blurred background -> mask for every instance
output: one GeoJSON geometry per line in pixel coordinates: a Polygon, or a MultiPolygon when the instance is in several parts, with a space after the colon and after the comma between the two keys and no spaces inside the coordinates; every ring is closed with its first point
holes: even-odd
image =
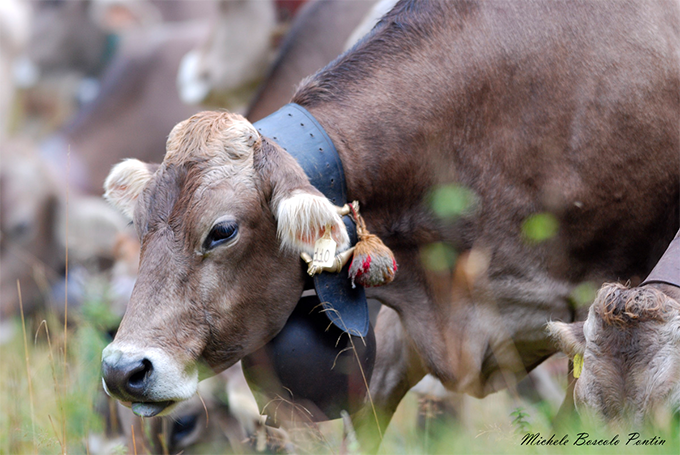
{"type": "MultiPolygon", "coordinates": [[[[176,123],[203,109],[229,109],[257,122],[288,102],[300,80],[320,69],[364,35],[395,2],[367,0],[0,0],[0,361],[0,453],[253,453],[289,451],[300,453],[349,453],[356,449],[342,444],[343,433],[349,430],[341,421],[304,425],[285,431],[265,427],[238,366],[201,385],[201,396],[187,403],[171,418],[141,420],[106,397],[101,387],[99,367],[101,349],[110,341],[123,314],[137,271],[139,244],[128,223],[101,199],[103,181],[112,165],[127,157],[160,163],[164,155],[167,135],[176,123]]],[[[548,361],[515,389],[480,400],[447,393],[435,379],[428,377],[403,401],[383,442],[383,453],[513,452],[520,449],[517,434],[531,430],[548,432],[566,392],[567,358],[557,357],[548,361]]],[[[422,254],[435,270],[450,270],[456,255],[435,245],[422,254]]],[[[458,206],[467,196],[453,190],[441,203],[458,206]]],[[[587,300],[595,289],[583,289],[587,300]]]]}

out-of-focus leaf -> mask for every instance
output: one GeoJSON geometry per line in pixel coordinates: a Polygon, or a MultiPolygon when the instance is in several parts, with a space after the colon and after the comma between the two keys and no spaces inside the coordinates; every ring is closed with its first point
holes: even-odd
{"type": "Polygon", "coordinates": [[[527,240],[536,243],[547,240],[555,236],[559,228],[559,222],[552,214],[543,212],[532,215],[526,219],[522,225],[522,233],[527,240]]]}
{"type": "Polygon", "coordinates": [[[580,284],[573,289],[571,293],[571,297],[577,306],[588,306],[592,304],[595,299],[598,289],[596,285],[591,282],[587,281],[580,284]]]}
{"type": "Polygon", "coordinates": [[[421,258],[426,268],[436,272],[452,270],[457,258],[457,253],[451,246],[441,242],[428,244],[421,249],[421,258]]]}
{"type": "Polygon", "coordinates": [[[434,190],[431,196],[431,205],[433,210],[438,217],[445,219],[451,219],[467,213],[477,203],[477,196],[473,191],[463,186],[451,184],[438,187],[434,190]]]}

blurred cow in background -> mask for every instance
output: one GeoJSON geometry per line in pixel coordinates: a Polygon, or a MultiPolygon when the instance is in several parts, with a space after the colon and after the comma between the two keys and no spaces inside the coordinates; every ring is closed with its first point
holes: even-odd
{"type": "MultiPolygon", "coordinates": [[[[43,303],[53,301],[53,285],[64,277],[66,248],[68,244],[71,263],[97,270],[102,262],[113,262],[112,254],[116,236],[127,228],[125,220],[95,197],[72,193],[67,197],[61,181],[49,169],[39,155],[35,143],[25,139],[14,139],[4,142],[0,150],[0,264],[0,318],[5,319],[19,312],[17,281],[20,281],[25,313],[31,313],[43,303]]],[[[54,309],[61,310],[64,294],[59,295],[60,305],[55,305],[54,309]]]]}
{"type": "Polygon", "coordinates": [[[131,410],[109,398],[100,403],[101,413],[107,416],[107,430],[105,434],[90,434],[88,445],[92,454],[112,454],[126,449],[128,453],[177,453],[190,448],[192,452],[205,453],[294,453],[293,448],[286,431],[263,425],[264,417],[260,415],[252,393],[244,379],[240,362],[224,372],[202,383],[198,394],[180,406],[169,416],[143,419],[134,415],[131,410]]]}
{"type": "MultiPolygon", "coordinates": [[[[277,7],[282,2],[256,1],[224,1],[220,3],[220,13],[207,40],[184,57],[178,76],[177,84],[182,100],[192,104],[207,104],[227,108],[233,111],[244,111],[244,105],[249,105],[246,115],[254,121],[267,115],[288,102],[296,85],[304,78],[326,65],[343,51],[351,34],[366,17],[375,1],[312,0],[304,4],[296,14],[272,64],[275,53],[275,45],[281,29],[281,13],[277,14],[277,7]],[[258,25],[254,30],[249,24],[257,18],[258,25]]],[[[290,8],[295,12],[297,7],[304,2],[298,1],[290,8]]],[[[362,30],[371,30],[365,24],[362,30]]],[[[364,33],[357,33],[357,39],[364,33]]]]}
{"type": "Polygon", "coordinates": [[[212,15],[215,9],[214,0],[176,0],[172,1],[152,0],[71,0],[67,1],[37,1],[31,3],[34,17],[31,27],[31,38],[25,57],[36,72],[33,77],[52,77],[59,74],[72,73],[82,76],[99,76],[120,48],[119,44],[128,32],[153,27],[163,23],[183,22],[206,19],[212,15]]]}
{"type": "Polygon", "coordinates": [[[32,133],[44,134],[65,122],[80,106],[94,99],[99,91],[99,78],[125,46],[126,36],[144,31],[151,32],[163,24],[207,19],[215,9],[214,0],[179,1],[123,0],[70,0],[66,1],[38,1],[30,3],[34,11],[30,42],[27,50],[15,69],[15,77],[18,83],[26,89],[26,114],[35,121],[42,120],[45,124],[38,122],[34,124],[32,133]]]}
{"type": "Polygon", "coordinates": [[[184,56],[178,75],[177,83],[181,99],[188,104],[197,104],[205,101],[210,93],[220,92],[219,105],[236,110],[247,102],[262,78],[275,53],[274,38],[277,29],[276,6],[274,0],[249,0],[239,1],[221,0],[219,4],[219,16],[212,29],[208,39],[184,56]]]}
{"type": "MultiPolygon", "coordinates": [[[[306,77],[316,72],[337,57],[347,46],[349,37],[367,16],[376,1],[313,0],[303,6],[291,25],[291,29],[281,46],[281,50],[245,114],[247,118],[253,122],[265,117],[290,101],[296,86],[306,77]]],[[[220,46],[215,41],[212,46],[220,46]]],[[[218,92],[217,87],[212,88],[218,92]]]]}
{"type": "Polygon", "coordinates": [[[175,77],[181,56],[198,43],[205,34],[206,24],[203,20],[159,25],[129,33],[121,44],[121,48],[109,67],[102,76],[101,88],[97,97],[81,109],[72,121],[45,142],[42,151],[44,156],[62,175],[66,175],[66,166],[70,166],[71,184],[83,191],[91,193],[100,193],[108,168],[128,153],[141,157],[159,157],[163,154],[168,128],[184,116],[193,114],[197,109],[182,103],[175,89],[175,77]],[[65,159],[70,151],[70,160],[65,159]]]}
{"type": "Polygon", "coordinates": [[[4,0],[0,5],[0,145],[8,132],[12,111],[14,95],[14,89],[12,71],[14,60],[22,51],[28,40],[28,26],[30,15],[30,11],[27,5],[20,0],[4,0]]]}
{"type": "Polygon", "coordinates": [[[19,306],[17,291],[17,279],[24,285],[23,295],[28,307],[43,293],[47,293],[48,286],[47,274],[54,273],[50,278],[55,278],[63,263],[63,250],[59,248],[59,243],[54,229],[60,204],[55,182],[47,168],[35,152],[31,144],[24,141],[3,142],[0,148],[0,264],[2,272],[0,276],[0,314],[3,319],[12,314],[18,314],[19,306]]]}

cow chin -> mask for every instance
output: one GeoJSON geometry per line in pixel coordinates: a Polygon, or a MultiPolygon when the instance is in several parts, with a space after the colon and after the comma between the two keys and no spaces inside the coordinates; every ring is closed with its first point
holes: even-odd
{"type": "Polygon", "coordinates": [[[138,415],[146,417],[161,416],[170,413],[177,403],[191,398],[198,390],[199,375],[197,363],[193,361],[183,364],[158,348],[139,349],[127,344],[120,344],[113,342],[104,349],[102,357],[102,379],[104,388],[107,394],[127,405],[138,415]]]}

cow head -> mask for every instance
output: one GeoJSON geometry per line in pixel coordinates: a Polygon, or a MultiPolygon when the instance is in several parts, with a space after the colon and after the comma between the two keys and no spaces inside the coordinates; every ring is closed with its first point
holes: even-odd
{"type": "Polygon", "coordinates": [[[630,288],[617,284],[609,284],[602,287],[589,311],[586,321],[569,324],[558,322],[549,323],[548,329],[564,352],[573,357],[579,355],[583,357],[583,367],[575,387],[574,398],[577,409],[581,414],[586,413],[613,424],[641,424],[646,418],[654,418],[657,411],[670,408],[680,409],[680,304],[659,290],[649,286],[630,288]]]}
{"type": "Polygon", "coordinates": [[[103,352],[102,369],[104,384],[109,394],[132,405],[137,414],[150,415],[169,410],[169,405],[193,396],[200,378],[221,371],[260,347],[278,333],[295,307],[304,285],[304,274],[299,257],[300,251],[312,252],[314,243],[329,223],[340,250],[348,247],[348,235],[335,207],[312,186],[296,161],[276,144],[260,136],[254,127],[241,116],[222,112],[202,112],[177,125],[169,136],[166,155],[161,166],[152,166],[136,160],[125,161],[114,168],[105,183],[106,198],[132,218],[142,245],[138,279],[116,338],[103,352]]]}

